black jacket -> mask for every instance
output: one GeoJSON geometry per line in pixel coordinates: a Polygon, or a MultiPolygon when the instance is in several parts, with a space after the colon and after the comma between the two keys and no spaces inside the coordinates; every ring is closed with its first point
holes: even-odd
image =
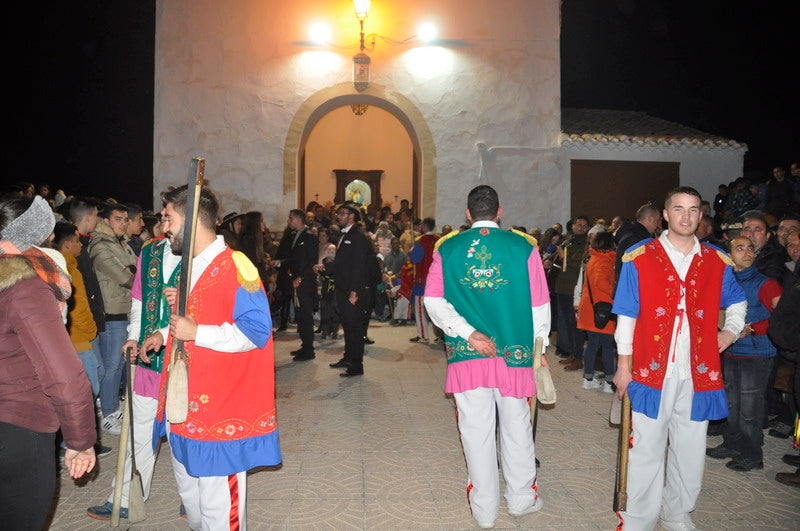
{"type": "Polygon", "coordinates": [[[357,225],[353,225],[342,237],[338,245],[337,251],[333,261],[326,264],[326,271],[332,273],[336,289],[345,293],[356,292],[360,298],[365,294],[367,282],[367,269],[368,259],[372,251],[371,243],[359,229],[357,225]]]}
{"type": "Polygon", "coordinates": [[[290,244],[294,242],[289,251],[288,265],[290,277],[294,279],[299,277],[303,279],[302,285],[313,287],[316,292],[316,274],[313,270],[313,266],[317,263],[319,256],[318,249],[319,245],[317,237],[305,228],[303,228],[295,242],[293,238],[289,240],[290,244]]]}
{"type": "Polygon", "coordinates": [[[652,236],[642,224],[638,222],[627,222],[618,229],[614,237],[616,243],[615,276],[615,289],[621,270],[621,265],[622,257],[629,248],[639,242],[652,236]]]}

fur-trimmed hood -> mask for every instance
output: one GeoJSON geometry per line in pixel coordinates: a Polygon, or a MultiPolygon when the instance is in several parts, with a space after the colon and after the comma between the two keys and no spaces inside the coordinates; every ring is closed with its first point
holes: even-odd
{"type": "Polygon", "coordinates": [[[35,277],[37,274],[27,259],[18,255],[0,255],[0,291],[6,290],[12,287],[17,283],[23,280],[35,277]]]}

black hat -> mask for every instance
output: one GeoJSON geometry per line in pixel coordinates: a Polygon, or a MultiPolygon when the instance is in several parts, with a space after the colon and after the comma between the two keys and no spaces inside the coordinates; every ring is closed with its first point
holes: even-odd
{"type": "Polygon", "coordinates": [[[355,221],[360,221],[360,216],[361,212],[359,204],[352,201],[346,201],[338,206],[337,211],[341,209],[345,209],[351,212],[355,215],[355,221]]]}

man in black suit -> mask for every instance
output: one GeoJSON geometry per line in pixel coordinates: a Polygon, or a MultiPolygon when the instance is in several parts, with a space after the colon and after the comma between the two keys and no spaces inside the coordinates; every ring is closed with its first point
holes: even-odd
{"type": "Polygon", "coordinates": [[[305,211],[298,209],[292,209],[289,214],[288,223],[294,234],[288,261],[288,270],[294,295],[295,315],[297,330],[301,340],[301,347],[291,353],[295,361],[303,361],[315,359],[314,343],[314,330],[313,314],[318,302],[318,298],[316,274],[312,267],[318,262],[318,238],[307,229],[305,211]]]}
{"type": "Polygon", "coordinates": [[[333,368],[347,368],[340,376],[347,377],[362,375],[364,347],[363,321],[369,309],[366,285],[366,269],[371,250],[371,244],[356,223],[360,218],[359,205],[352,202],[345,202],[337,209],[336,222],[341,229],[342,235],[337,245],[337,250],[334,261],[314,266],[316,271],[324,271],[334,277],[336,303],[344,333],[345,347],[343,358],[335,363],[329,365],[333,368]]]}

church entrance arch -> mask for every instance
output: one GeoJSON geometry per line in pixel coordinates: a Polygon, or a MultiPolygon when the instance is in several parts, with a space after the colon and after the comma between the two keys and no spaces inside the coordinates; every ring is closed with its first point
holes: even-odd
{"type": "Polygon", "coordinates": [[[417,215],[423,217],[435,215],[436,194],[437,186],[436,169],[434,164],[436,153],[432,135],[424,117],[417,107],[408,98],[395,92],[389,92],[385,87],[372,83],[368,89],[361,93],[355,92],[352,83],[341,83],[321,90],[306,99],[295,114],[289,128],[284,148],[283,191],[285,197],[294,195],[297,208],[304,208],[309,198],[303,197],[304,177],[303,172],[307,140],[313,128],[326,114],[339,107],[364,104],[381,108],[396,117],[408,133],[413,149],[412,203],[417,207],[417,215]]]}

